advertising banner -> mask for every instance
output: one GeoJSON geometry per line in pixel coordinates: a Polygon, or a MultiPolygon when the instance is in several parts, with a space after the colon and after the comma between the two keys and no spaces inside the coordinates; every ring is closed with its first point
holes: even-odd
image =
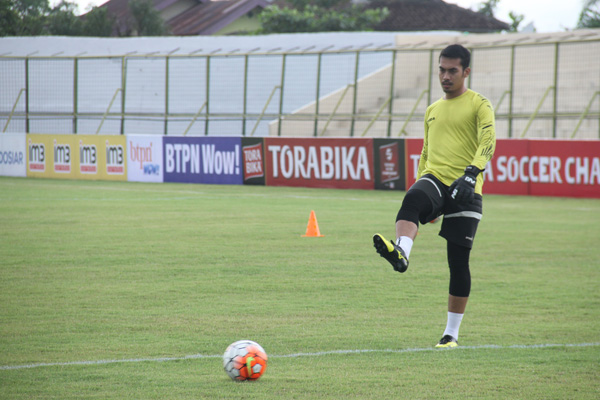
{"type": "Polygon", "coordinates": [[[74,173],[78,179],[94,179],[123,181],[127,180],[126,145],[126,137],[121,135],[68,135],[71,136],[76,136],[78,147],[78,157],[75,157],[75,161],[79,164],[74,173]]]}
{"type": "Polygon", "coordinates": [[[483,190],[487,193],[525,194],[540,196],[556,196],[600,198],[600,141],[542,140],[513,140],[506,139],[497,141],[497,148],[493,159],[486,169],[486,183],[483,190]]]}
{"type": "Polygon", "coordinates": [[[27,134],[27,176],[53,178],[76,178],[73,169],[74,163],[74,158],[78,157],[77,144],[78,137],[74,135],[27,134]]]}
{"type": "Polygon", "coordinates": [[[164,177],[165,182],[223,184],[243,184],[243,168],[241,164],[241,137],[176,137],[164,136],[163,141],[163,155],[164,177]]]}
{"type": "Polygon", "coordinates": [[[405,190],[405,152],[403,139],[374,139],[374,158],[375,180],[375,189],[405,190]]]}
{"type": "Polygon", "coordinates": [[[108,135],[99,136],[93,135],[62,135],[40,134],[27,134],[27,176],[52,178],[118,180],[127,180],[126,169],[125,149],[126,145],[125,137],[108,135]]]}
{"type": "Polygon", "coordinates": [[[242,138],[242,156],[244,179],[244,184],[261,185],[265,185],[265,162],[263,140],[262,138],[242,138]]]}
{"type": "Polygon", "coordinates": [[[356,189],[374,189],[373,162],[373,139],[332,139],[310,138],[265,138],[266,171],[266,184],[272,186],[287,186],[356,189]]]}
{"type": "Polygon", "coordinates": [[[423,145],[423,139],[415,138],[408,138],[404,139],[405,145],[405,161],[406,191],[415,183],[417,174],[418,166],[423,145]]]}
{"type": "MultiPolygon", "coordinates": [[[[494,156],[488,164],[484,173],[485,181],[483,192],[491,194],[554,196],[600,198],[600,141],[540,140],[498,139],[494,156]]],[[[423,139],[406,139],[407,179],[407,189],[415,182],[423,139]]]]}
{"type": "Polygon", "coordinates": [[[26,133],[0,133],[0,175],[5,176],[25,177],[27,175],[26,162],[26,133]]]}
{"type": "Polygon", "coordinates": [[[529,151],[529,140],[512,139],[508,140],[497,139],[496,144],[496,148],[493,159],[487,165],[484,172],[484,180],[483,193],[519,195],[528,195],[530,189],[528,183],[521,180],[516,176],[512,166],[513,164],[512,160],[523,159],[528,157],[529,151]]]}
{"type": "Polygon", "coordinates": [[[147,182],[163,182],[163,136],[159,135],[126,135],[127,145],[127,173],[128,181],[147,182]]]}

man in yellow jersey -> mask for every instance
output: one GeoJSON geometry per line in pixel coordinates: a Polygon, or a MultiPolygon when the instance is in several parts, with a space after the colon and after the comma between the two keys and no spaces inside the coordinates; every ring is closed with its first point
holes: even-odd
{"type": "Polygon", "coordinates": [[[482,215],[482,202],[483,170],[495,151],[495,121],[493,108],[487,99],[466,87],[465,80],[470,72],[470,52],[461,45],[450,45],[441,52],[439,59],[439,78],[445,96],[427,107],[425,118],[424,142],[417,173],[417,182],[407,191],[396,220],[396,242],[387,240],[380,234],[374,235],[373,240],[376,251],[390,263],[397,272],[404,272],[408,267],[408,261],[413,242],[417,234],[419,223],[424,224],[444,215],[439,235],[447,240],[447,256],[450,273],[447,326],[436,348],[457,347],[459,329],[471,289],[471,278],[469,266],[470,253],[479,221],[482,215]]]}

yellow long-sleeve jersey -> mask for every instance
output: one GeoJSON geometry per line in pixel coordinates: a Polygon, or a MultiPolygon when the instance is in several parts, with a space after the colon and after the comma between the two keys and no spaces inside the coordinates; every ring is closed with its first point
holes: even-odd
{"type": "MultiPolygon", "coordinates": [[[[417,179],[426,174],[432,174],[447,186],[451,185],[455,180],[464,174],[464,170],[469,164],[483,170],[494,154],[496,142],[494,111],[490,102],[480,94],[469,89],[461,95],[450,100],[439,99],[426,109],[425,120],[424,143],[418,168],[417,179]]],[[[482,194],[483,180],[483,174],[479,174],[475,190],[477,194],[482,194]]]]}

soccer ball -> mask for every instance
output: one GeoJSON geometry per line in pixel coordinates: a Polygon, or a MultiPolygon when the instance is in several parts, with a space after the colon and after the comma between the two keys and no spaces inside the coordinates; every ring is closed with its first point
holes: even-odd
{"type": "Polygon", "coordinates": [[[267,355],[263,348],[258,343],[248,340],[240,340],[228,346],[223,356],[224,368],[229,377],[235,380],[241,381],[250,380],[258,380],[264,373],[267,366],[267,355]]]}

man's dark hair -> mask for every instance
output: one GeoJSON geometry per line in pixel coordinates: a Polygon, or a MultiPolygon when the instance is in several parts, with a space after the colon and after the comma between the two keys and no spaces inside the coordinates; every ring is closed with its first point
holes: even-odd
{"type": "Polygon", "coordinates": [[[440,54],[440,58],[443,57],[454,59],[460,59],[463,70],[469,67],[471,55],[468,49],[459,44],[454,44],[446,47],[440,54]]]}

